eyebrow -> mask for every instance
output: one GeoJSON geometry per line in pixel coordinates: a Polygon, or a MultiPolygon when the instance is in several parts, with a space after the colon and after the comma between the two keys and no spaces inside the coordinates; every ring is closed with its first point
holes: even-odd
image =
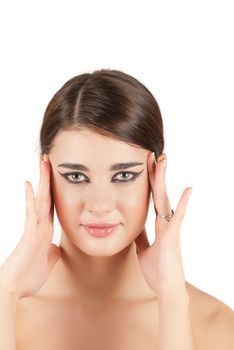
{"type": "MultiPolygon", "coordinates": [[[[140,165],[144,165],[144,163],[136,162],[127,162],[125,163],[117,163],[112,165],[109,170],[112,171],[121,170],[133,167],[140,165]]],[[[63,164],[59,164],[58,167],[62,167],[71,169],[75,170],[88,171],[91,170],[85,166],[85,165],[77,163],[61,163],[63,164]]]]}

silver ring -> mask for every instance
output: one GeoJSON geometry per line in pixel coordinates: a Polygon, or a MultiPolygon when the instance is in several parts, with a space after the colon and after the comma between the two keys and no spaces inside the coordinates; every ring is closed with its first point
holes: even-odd
{"type": "Polygon", "coordinates": [[[173,209],[171,209],[171,213],[168,215],[163,216],[163,215],[158,214],[159,217],[164,218],[169,222],[171,221],[169,220],[173,217],[174,213],[173,209]]]}

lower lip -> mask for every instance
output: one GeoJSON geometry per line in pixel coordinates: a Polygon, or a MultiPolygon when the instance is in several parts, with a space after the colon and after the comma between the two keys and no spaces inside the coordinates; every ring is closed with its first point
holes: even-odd
{"type": "Polygon", "coordinates": [[[102,228],[92,227],[84,226],[87,231],[92,235],[96,237],[104,237],[108,236],[115,230],[116,230],[119,225],[119,224],[117,225],[112,227],[106,228],[102,228]]]}

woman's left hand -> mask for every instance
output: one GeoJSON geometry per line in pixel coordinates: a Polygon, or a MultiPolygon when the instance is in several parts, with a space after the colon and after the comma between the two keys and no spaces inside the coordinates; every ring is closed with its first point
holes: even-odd
{"type": "Polygon", "coordinates": [[[164,163],[163,158],[167,156],[163,154],[159,157],[157,165],[152,159],[151,151],[148,155],[147,162],[149,178],[156,214],[155,225],[155,240],[151,246],[149,244],[145,227],[135,241],[137,247],[137,251],[140,267],[147,283],[156,293],[158,297],[168,294],[177,294],[186,291],[185,278],[183,268],[180,243],[180,229],[185,213],[189,197],[191,193],[191,187],[186,188],[183,192],[174,214],[169,222],[164,218],[159,217],[158,214],[163,215],[167,215],[171,213],[171,208],[168,196],[167,197],[165,176],[166,170],[166,159],[164,163]]]}

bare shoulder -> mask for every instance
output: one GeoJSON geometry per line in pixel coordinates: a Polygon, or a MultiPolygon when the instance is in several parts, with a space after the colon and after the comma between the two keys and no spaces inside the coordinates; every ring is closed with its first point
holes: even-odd
{"type": "Polygon", "coordinates": [[[186,283],[187,289],[190,296],[191,304],[191,309],[192,319],[194,320],[194,324],[196,324],[196,330],[195,330],[198,341],[198,350],[208,349],[217,350],[234,350],[234,311],[230,307],[220,300],[214,296],[207,293],[188,283],[186,283]]]}
{"type": "Polygon", "coordinates": [[[194,313],[197,309],[198,314],[197,316],[201,315],[201,316],[209,319],[214,317],[215,315],[221,311],[224,312],[231,313],[231,315],[234,311],[227,305],[225,303],[214,296],[205,292],[191,284],[187,282],[186,283],[186,287],[189,294],[192,306],[194,313]]]}

